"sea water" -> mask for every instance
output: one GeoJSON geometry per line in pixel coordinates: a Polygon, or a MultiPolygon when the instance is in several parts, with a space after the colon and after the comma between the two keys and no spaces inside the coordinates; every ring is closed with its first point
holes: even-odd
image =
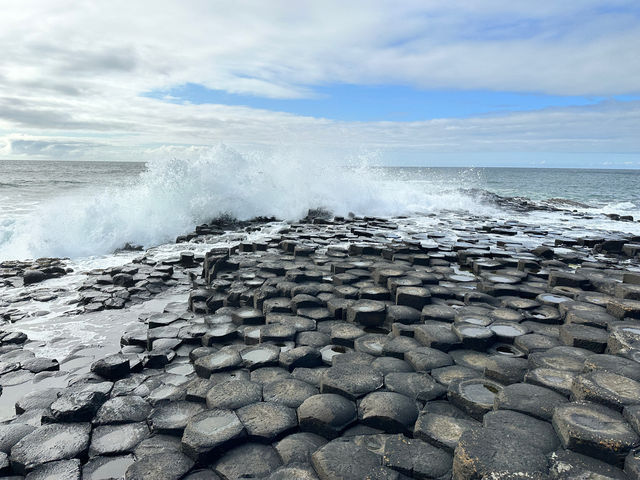
{"type": "Polygon", "coordinates": [[[192,230],[194,226],[225,214],[245,220],[258,216],[273,216],[283,220],[298,220],[310,209],[321,207],[340,215],[405,215],[419,217],[431,214],[441,215],[454,212],[504,219],[519,219],[551,228],[558,225],[576,224],[586,231],[602,230],[640,233],[639,222],[612,222],[599,214],[615,213],[640,217],[640,170],[533,169],[529,168],[383,168],[341,159],[331,161],[274,154],[241,154],[225,146],[218,146],[196,157],[160,159],[146,163],[23,161],[0,161],[0,260],[33,258],[51,256],[78,259],[99,258],[108,263],[110,253],[128,242],[149,247],[172,242],[176,236],[192,230]],[[592,219],[577,218],[567,214],[542,210],[526,213],[510,211],[487,199],[484,191],[512,197],[524,197],[543,204],[594,214],[592,219]]]}

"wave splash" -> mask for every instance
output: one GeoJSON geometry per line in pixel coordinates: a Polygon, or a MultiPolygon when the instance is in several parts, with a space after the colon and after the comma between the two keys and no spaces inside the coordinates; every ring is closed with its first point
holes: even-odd
{"type": "Polygon", "coordinates": [[[383,169],[369,168],[367,158],[352,160],[345,168],[345,161],[292,152],[242,154],[224,145],[219,145],[190,158],[158,158],[148,163],[146,171],[126,185],[75,192],[40,205],[36,211],[10,225],[0,226],[4,231],[4,240],[0,234],[0,259],[52,256],[77,258],[110,253],[128,242],[149,246],[165,243],[203,223],[222,215],[229,215],[241,220],[261,216],[272,216],[285,220],[301,219],[309,209],[322,207],[338,215],[396,215],[433,212],[444,209],[491,213],[492,208],[480,205],[473,197],[459,193],[457,184],[439,187],[431,183],[394,179],[383,169]]]}

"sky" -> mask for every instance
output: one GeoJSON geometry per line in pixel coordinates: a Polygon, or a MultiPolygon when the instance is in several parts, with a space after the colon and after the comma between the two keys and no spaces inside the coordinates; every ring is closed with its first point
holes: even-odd
{"type": "Polygon", "coordinates": [[[595,0],[518,2],[501,0],[413,0],[288,1],[138,0],[134,1],[0,0],[0,159],[145,161],[160,156],[192,156],[222,142],[241,151],[289,149],[330,152],[335,155],[369,154],[380,164],[394,165],[514,166],[640,168],[640,4],[635,0],[595,0]]]}

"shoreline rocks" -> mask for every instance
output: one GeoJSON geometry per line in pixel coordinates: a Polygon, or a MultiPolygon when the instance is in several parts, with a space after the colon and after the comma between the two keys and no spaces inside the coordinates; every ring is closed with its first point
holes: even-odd
{"type": "MultiPolygon", "coordinates": [[[[529,224],[475,220],[426,228],[402,218],[332,218],[322,215],[291,224],[271,236],[212,250],[202,257],[186,254],[164,264],[148,260],[94,273],[80,291],[84,309],[125,308],[179,282],[191,285],[182,302],[168,304],[163,312],[140,315],[141,328],[123,335],[120,353],[97,359],[88,371],[71,379],[68,387],[26,396],[16,404],[16,417],[0,425],[0,451],[7,455],[5,471],[20,475],[48,470],[76,478],[99,478],[95,472],[110,470],[127,479],[299,478],[304,479],[372,478],[422,479],[537,478],[637,478],[640,441],[640,315],[636,297],[640,259],[627,254],[636,238],[570,238],[529,224]],[[531,247],[526,237],[537,237],[537,246],[531,247]]],[[[18,347],[27,337],[0,333],[0,385],[25,371],[47,367],[18,347]]],[[[179,241],[196,241],[218,234],[226,225],[202,225],[179,241]]]]}

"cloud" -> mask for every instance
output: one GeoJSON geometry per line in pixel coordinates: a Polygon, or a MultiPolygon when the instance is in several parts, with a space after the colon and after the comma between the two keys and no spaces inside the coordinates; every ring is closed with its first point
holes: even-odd
{"type": "Polygon", "coordinates": [[[220,141],[246,148],[284,143],[345,148],[412,148],[427,151],[565,151],[640,152],[637,130],[639,111],[638,102],[613,102],[590,107],[555,109],[463,119],[444,119],[421,122],[341,122],[225,105],[180,105],[141,96],[143,92],[165,89],[190,82],[225,91],[277,98],[314,97],[314,87],[331,83],[408,85],[419,88],[473,89],[599,96],[640,92],[640,58],[632,45],[640,44],[640,11],[635,2],[627,0],[566,2],[511,2],[501,0],[446,2],[431,0],[409,1],[367,0],[312,2],[207,1],[165,2],[115,0],[107,4],[72,0],[46,1],[26,0],[4,4],[0,40],[0,133],[25,135],[51,145],[11,141],[11,155],[66,155],[132,158],[159,148],[199,148],[220,141]]]}

